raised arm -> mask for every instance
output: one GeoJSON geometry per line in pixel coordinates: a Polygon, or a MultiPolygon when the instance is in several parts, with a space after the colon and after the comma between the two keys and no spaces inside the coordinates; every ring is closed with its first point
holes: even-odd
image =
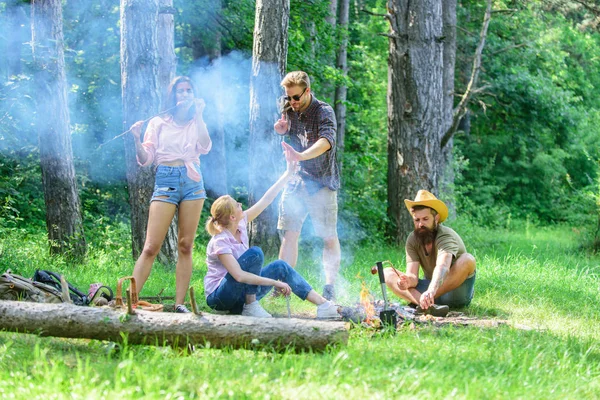
{"type": "Polygon", "coordinates": [[[256,218],[264,209],[270,205],[284,186],[295,174],[297,167],[297,162],[289,160],[287,153],[286,155],[287,168],[284,173],[265,193],[260,200],[247,210],[246,211],[247,218],[249,222],[256,218]]]}
{"type": "Polygon", "coordinates": [[[219,259],[223,265],[236,281],[242,283],[254,285],[269,286],[273,286],[282,291],[284,295],[289,295],[291,292],[291,288],[287,283],[256,275],[243,270],[242,269],[238,262],[232,254],[218,254],[219,259]]]}
{"type": "Polygon", "coordinates": [[[304,161],[312,159],[317,157],[321,155],[327,151],[331,149],[331,145],[329,141],[325,138],[321,138],[309,148],[302,152],[297,152],[293,147],[288,144],[284,142],[282,143],[286,149],[289,153],[290,151],[291,159],[295,161],[304,161]]]}
{"type": "Polygon", "coordinates": [[[196,112],[195,116],[197,129],[198,140],[201,146],[206,149],[209,149],[212,143],[208,132],[206,124],[203,119],[203,112],[205,108],[205,103],[203,99],[194,99],[195,104],[196,108],[196,112]]]}

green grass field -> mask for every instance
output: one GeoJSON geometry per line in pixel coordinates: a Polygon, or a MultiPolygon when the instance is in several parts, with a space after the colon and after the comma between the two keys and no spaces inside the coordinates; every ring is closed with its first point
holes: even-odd
{"type": "MultiPolygon", "coordinates": [[[[600,397],[600,257],[581,251],[579,233],[569,228],[542,228],[523,225],[511,231],[475,228],[460,221],[452,225],[462,234],[468,249],[479,260],[475,297],[470,307],[462,311],[471,316],[508,320],[514,326],[520,324],[534,329],[526,330],[503,326],[499,328],[404,326],[395,334],[359,327],[352,328],[347,346],[331,349],[323,354],[222,349],[201,349],[188,356],[168,347],[120,346],[106,342],[41,337],[11,333],[0,333],[0,398],[88,399],[125,397],[151,399],[224,398],[344,399],[437,398],[518,398],[591,399],[600,397]]],[[[0,266],[29,277],[39,267],[66,273],[69,280],[83,288],[97,280],[114,286],[116,278],[130,273],[132,268],[125,228],[108,226],[98,236],[84,265],[72,266],[60,258],[49,259],[45,253],[45,235],[16,230],[4,232],[0,248],[0,266]]],[[[380,298],[378,280],[369,273],[369,267],[377,260],[390,260],[399,267],[404,257],[402,248],[374,245],[344,250],[340,303],[351,304],[357,301],[362,280],[366,281],[375,297],[380,298]]],[[[174,271],[157,264],[144,291],[144,295],[174,294],[174,271]]],[[[322,281],[320,268],[310,249],[304,249],[298,270],[319,289],[322,281]]],[[[193,283],[202,300],[202,280],[205,270],[201,237],[196,253],[193,283]]],[[[280,316],[285,312],[284,300],[268,298],[264,307],[280,316]]],[[[314,313],[314,307],[294,299],[291,306],[295,313],[314,313]]]]}

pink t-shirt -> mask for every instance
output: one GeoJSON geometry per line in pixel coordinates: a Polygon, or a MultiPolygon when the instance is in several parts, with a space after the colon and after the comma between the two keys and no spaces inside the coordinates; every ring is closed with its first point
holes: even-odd
{"type": "Polygon", "coordinates": [[[244,211],[244,218],[239,222],[237,230],[241,233],[241,242],[238,242],[229,230],[224,230],[211,238],[207,246],[207,256],[206,260],[207,266],[207,273],[204,279],[205,295],[207,297],[218,288],[222,280],[228,272],[224,265],[220,261],[218,256],[224,254],[232,254],[236,260],[245,252],[249,249],[249,241],[247,231],[247,216],[244,211]]]}
{"type": "Polygon", "coordinates": [[[201,180],[201,177],[194,167],[194,164],[199,164],[199,155],[208,153],[213,145],[211,140],[207,147],[203,147],[199,140],[197,122],[195,118],[189,121],[186,125],[182,126],[176,124],[172,116],[168,115],[165,117],[156,117],[151,119],[145,132],[144,139],[142,144],[148,155],[147,161],[139,165],[147,166],[153,163],[157,165],[177,161],[183,161],[186,167],[188,177],[197,182],[201,180]]]}

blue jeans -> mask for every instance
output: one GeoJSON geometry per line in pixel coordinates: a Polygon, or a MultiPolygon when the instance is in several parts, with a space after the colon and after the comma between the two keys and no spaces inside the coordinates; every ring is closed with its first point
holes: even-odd
{"type": "MultiPolygon", "coordinates": [[[[293,293],[303,300],[305,300],[312,288],[301,275],[297,272],[288,264],[281,260],[275,261],[262,268],[264,261],[264,255],[262,251],[259,247],[251,247],[238,258],[238,262],[242,270],[257,275],[275,280],[279,280],[288,284],[291,288],[293,293]]],[[[223,311],[228,311],[233,314],[240,314],[242,311],[246,295],[256,295],[257,300],[262,299],[272,288],[272,286],[261,286],[242,283],[236,281],[230,273],[227,273],[216,290],[211,293],[207,298],[207,305],[213,309],[223,311]]]]}
{"type": "MultiPolygon", "coordinates": [[[[471,277],[467,278],[459,287],[435,299],[435,304],[443,305],[447,305],[450,307],[465,307],[469,305],[474,295],[474,288],[476,273],[474,273],[471,277]]],[[[425,279],[420,279],[415,289],[421,293],[424,293],[428,288],[431,280],[425,279]]]]}
{"type": "MultiPolygon", "coordinates": [[[[187,176],[187,170],[185,166],[172,166],[158,165],[156,173],[154,190],[151,201],[160,201],[178,205],[183,201],[204,199],[207,198],[202,177],[199,182],[195,182],[187,176]]],[[[201,174],[200,165],[195,165],[196,170],[201,174]]]]}

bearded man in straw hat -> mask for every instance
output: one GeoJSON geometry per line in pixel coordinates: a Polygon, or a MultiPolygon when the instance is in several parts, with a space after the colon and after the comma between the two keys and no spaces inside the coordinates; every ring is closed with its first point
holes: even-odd
{"type": "Polygon", "coordinates": [[[406,274],[389,267],[384,270],[387,285],[394,293],[417,307],[417,311],[439,316],[446,316],[450,307],[463,307],[469,305],[473,296],[476,272],[476,259],[467,252],[462,239],[454,230],[440,224],[448,217],[448,207],[431,193],[420,189],[414,201],[405,199],[405,204],[412,216],[414,224],[414,230],[407,239],[405,248],[407,263],[406,274]],[[425,279],[419,279],[419,266],[423,269],[425,279]]]}

